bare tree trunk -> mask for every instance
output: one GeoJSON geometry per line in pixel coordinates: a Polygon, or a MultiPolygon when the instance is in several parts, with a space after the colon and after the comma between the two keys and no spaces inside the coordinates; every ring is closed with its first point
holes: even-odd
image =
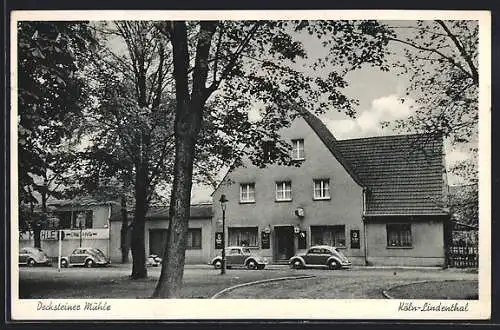
{"type": "Polygon", "coordinates": [[[208,70],[208,56],[212,37],[215,31],[215,22],[201,22],[194,69],[193,74],[193,85],[191,98],[189,94],[188,81],[188,71],[189,63],[187,33],[185,22],[173,21],[172,42],[174,57],[174,72],[176,87],[176,98],[175,139],[176,145],[175,154],[174,179],[169,213],[170,217],[169,234],[165,249],[160,278],[153,294],[153,298],[176,298],[180,297],[185,260],[185,253],[189,218],[193,168],[196,142],[201,127],[205,97],[205,86],[208,70]]]}
{"type": "Polygon", "coordinates": [[[41,235],[42,223],[45,223],[47,219],[47,195],[44,188],[41,192],[41,200],[42,214],[40,218],[37,217],[33,224],[34,246],[36,248],[41,248],[41,235]]]}
{"type": "Polygon", "coordinates": [[[121,252],[122,256],[121,261],[124,264],[129,262],[129,249],[128,232],[129,232],[127,212],[126,199],[125,195],[121,195],[121,215],[122,221],[120,241],[121,243],[121,252]]]}
{"type": "Polygon", "coordinates": [[[147,208],[147,198],[146,175],[146,169],[141,165],[137,170],[135,186],[135,194],[136,198],[135,205],[135,213],[133,226],[132,230],[131,247],[133,263],[131,278],[136,279],[146,278],[147,276],[145,248],[145,219],[147,208]]]}

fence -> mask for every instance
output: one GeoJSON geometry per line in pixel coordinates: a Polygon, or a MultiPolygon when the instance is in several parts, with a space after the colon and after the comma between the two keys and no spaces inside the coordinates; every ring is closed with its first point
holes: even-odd
{"type": "Polygon", "coordinates": [[[478,268],[478,246],[450,246],[448,250],[448,263],[449,267],[464,268],[478,268]]]}

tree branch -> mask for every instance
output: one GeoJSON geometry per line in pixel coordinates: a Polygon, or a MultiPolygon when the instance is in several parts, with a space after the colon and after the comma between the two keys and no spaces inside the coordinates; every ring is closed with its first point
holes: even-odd
{"type": "Polygon", "coordinates": [[[467,63],[471,71],[472,78],[475,84],[478,85],[479,83],[479,77],[477,69],[472,61],[472,60],[456,36],[456,35],[453,34],[442,20],[436,20],[436,21],[445,31],[451,40],[452,40],[459,51],[463,58],[467,63]]]}
{"type": "Polygon", "coordinates": [[[456,67],[463,72],[468,76],[474,79],[473,75],[462,67],[459,63],[455,62],[455,60],[449,56],[446,55],[434,48],[429,48],[418,45],[409,41],[407,41],[391,37],[388,37],[388,41],[389,40],[405,44],[417,49],[425,51],[432,52],[437,54],[441,57],[446,60],[451,64],[456,67]]]}

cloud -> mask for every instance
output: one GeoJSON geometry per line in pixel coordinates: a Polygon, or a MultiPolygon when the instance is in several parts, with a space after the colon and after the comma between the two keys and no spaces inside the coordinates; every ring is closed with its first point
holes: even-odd
{"type": "Polygon", "coordinates": [[[386,134],[392,134],[391,130],[382,128],[382,122],[387,121],[389,122],[394,120],[407,118],[412,112],[411,106],[414,104],[414,100],[406,100],[403,104],[399,95],[395,94],[392,94],[372,100],[370,108],[364,110],[360,112],[357,118],[351,119],[331,120],[327,122],[327,125],[336,137],[342,139],[372,136],[386,134]]]}

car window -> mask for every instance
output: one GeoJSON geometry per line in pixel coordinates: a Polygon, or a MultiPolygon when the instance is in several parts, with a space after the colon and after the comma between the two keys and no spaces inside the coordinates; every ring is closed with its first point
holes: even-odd
{"type": "Polygon", "coordinates": [[[251,254],[251,250],[247,248],[245,248],[244,250],[243,248],[243,253],[246,254],[251,254]]]}
{"type": "Polygon", "coordinates": [[[27,249],[21,249],[20,252],[21,253],[23,254],[28,253],[27,249]]]}
{"type": "Polygon", "coordinates": [[[76,254],[80,253],[80,249],[75,249],[72,253],[72,254],[76,254]]]}
{"type": "Polygon", "coordinates": [[[319,249],[315,248],[311,248],[310,250],[309,248],[308,254],[317,254],[319,253],[319,249]]]}
{"type": "Polygon", "coordinates": [[[240,254],[240,249],[231,249],[231,254],[240,254]]]}
{"type": "Polygon", "coordinates": [[[325,254],[332,254],[330,250],[328,249],[322,249],[322,252],[320,253],[325,254]]]}

